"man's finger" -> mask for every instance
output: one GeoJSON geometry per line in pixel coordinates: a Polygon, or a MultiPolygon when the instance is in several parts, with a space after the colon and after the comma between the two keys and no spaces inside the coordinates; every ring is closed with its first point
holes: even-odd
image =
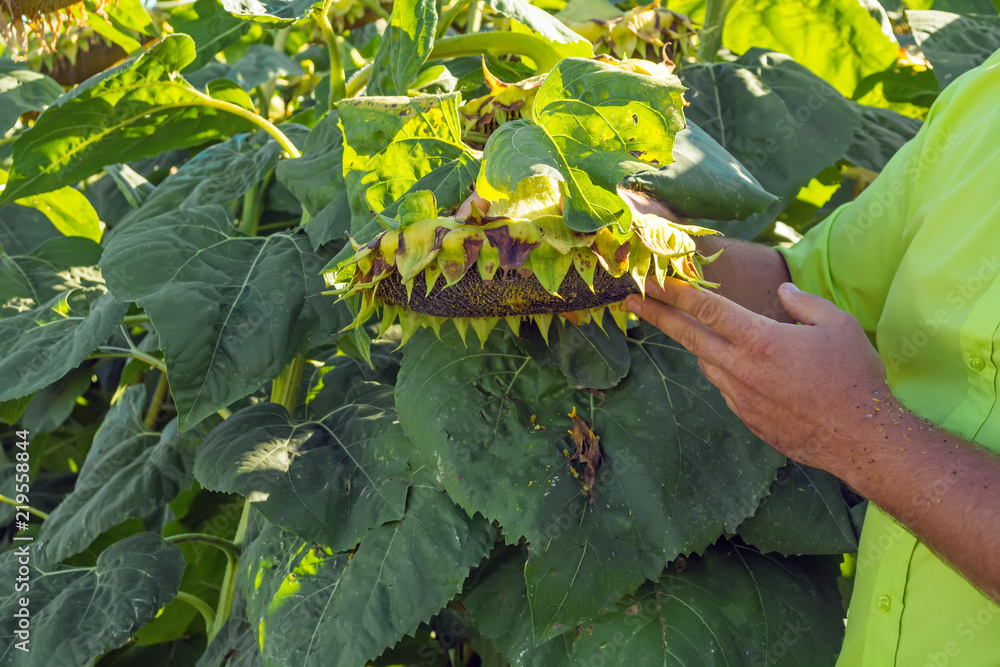
{"type": "Polygon", "coordinates": [[[704,290],[700,290],[682,281],[667,277],[662,288],[654,278],[648,278],[646,284],[646,294],[686,313],[723,336],[733,342],[742,342],[756,329],[760,316],[717,294],[704,290]]]}
{"type": "Polygon", "coordinates": [[[661,302],[649,298],[643,299],[633,293],[625,301],[625,307],[631,312],[652,324],[697,356],[720,366],[727,357],[733,344],[689,315],[661,302]]]}
{"type": "Polygon", "coordinates": [[[800,291],[793,283],[783,283],[778,290],[778,296],[789,315],[802,324],[813,325],[828,323],[832,324],[838,321],[845,314],[835,304],[821,297],[800,291]]]}

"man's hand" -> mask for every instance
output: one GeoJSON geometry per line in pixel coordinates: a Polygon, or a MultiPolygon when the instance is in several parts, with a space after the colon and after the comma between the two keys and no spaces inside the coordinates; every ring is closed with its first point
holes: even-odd
{"type": "Polygon", "coordinates": [[[697,356],[704,375],[720,389],[729,407],[754,433],[794,460],[835,472],[847,464],[847,452],[838,451],[845,432],[863,431],[880,400],[888,394],[884,365],[855,318],[842,311],[825,299],[801,292],[791,283],[782,284],[778,292],[782,305],[801,325],[780,323],[750,311],[717,294],[699,290],[669,277],[662,289],[653,279],[647,280],[645,301],[634,294],[624,303],[629,310],[653,324],[697,356]]]}

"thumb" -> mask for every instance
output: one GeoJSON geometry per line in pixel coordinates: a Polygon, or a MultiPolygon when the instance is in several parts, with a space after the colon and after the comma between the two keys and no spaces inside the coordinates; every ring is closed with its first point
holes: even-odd
{"type": "Polygon", "coordinates": [[[795,320],[803,324],[812,325],[831,323],[841,315],[842,311],[833,303],[821,297],[803,292],[793,284],[789,282],[779,286],[778,295],[781,302],[788,314],[795,320]]]}

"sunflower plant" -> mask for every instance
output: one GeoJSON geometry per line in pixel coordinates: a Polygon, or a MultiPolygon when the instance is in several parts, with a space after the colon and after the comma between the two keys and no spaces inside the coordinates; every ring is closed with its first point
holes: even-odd
{"type": "MultiPolygon", "coordinates": [[[[1,2],[0,121],[0,569],[11,588],[0,597],[0,665],[497,665],[668,664],[834,664],[863,504],[829,475],[788,462],[746,430],[683,349],[621,308],[623,298],[669,276],[708,290],[704,234],[786,243],[852,194],[915,132],[940,88],[928,64],[972,66],[977,55],[926,40],[923,58],[906,51],[854,0],[835,0],[806,15],[791,1],[763,27],[752,2],[649,4],[549,0],[243,1],[89,3],[1,2]]],[[[930,35],[930,16],[893,14],[900,34],[930,35]]]]}

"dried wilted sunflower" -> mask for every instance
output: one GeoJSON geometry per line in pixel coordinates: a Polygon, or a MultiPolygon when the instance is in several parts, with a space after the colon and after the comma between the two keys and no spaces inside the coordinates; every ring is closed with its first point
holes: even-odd
{"type": "Polygon", "coordinates": [[[673,223],[658,216],[635,214],[631,228],[625,233],[610,225],[590,234],[573,231],[564,224],[559,207],[559,191],[552,179],[539,177],[523,181],[515,197],[487,216],[475,214],[463,220],[437,216],[431,192],[417,193],[402,205],[397,229],[388,229],[363,246],[355,245],[355,255],[327,275],[327,280],[346,296],[360,295],[360,310],[352,327],[365,323],[378,308],[382,308],[382,333],[399,318],[404,344],[421,325],[438,332],[442,323],[451,319],[463,339],[470,325],[482,343],[502,317],[516,335],[523,320],[534,320],[545,338],[554,316],[577,325],[592,321],[602,326],[605,308],[624,331],[627,314],[621,303],[629,294],[642,292],[647,274],[662,282],[667,275],[695,284],[706,285],[699,265],[712,259],[698,256],[692,236],[717,233],[711,230],[673,223]]]}
{"type": "MultiPolygon", "coordinates": [[[[15,54],[25,54],[29,51],[28,39],[30,30],[38,40],[43,50],[48,52],[53,50],[54,43],[63,33],[67,25],[84,25],[87,20],[87,12],[82,0],[0,0],[0,37],[15,54]]],[[[96,12],[101,16],[107,19],[106,10],[109,4],[108,0],[95,0],[96,12]]]]}

